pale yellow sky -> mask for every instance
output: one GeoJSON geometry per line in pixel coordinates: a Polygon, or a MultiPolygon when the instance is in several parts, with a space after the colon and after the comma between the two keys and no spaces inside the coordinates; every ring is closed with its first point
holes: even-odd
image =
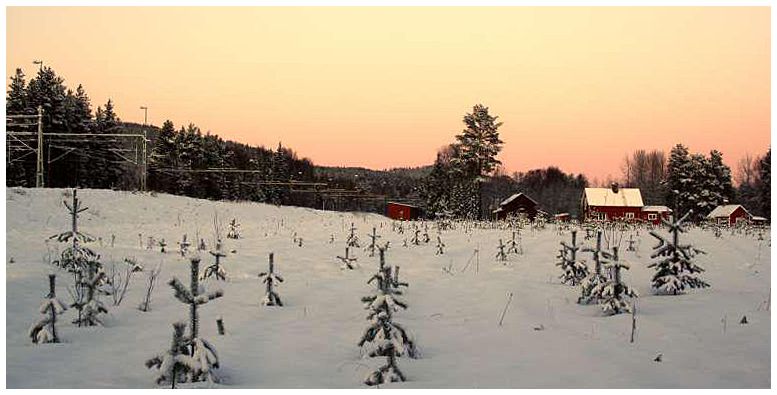
{"type": "Polygon", "coordinates": [[[319,164],[379,168],[431,164],[438,148],[452,141],[463,126],[460,119],[475,103],[484,103],[505,123],[501,130],[505,146],[500,158],[511,172],[553,165],[599,178],[619,175],[622,156],[636,148],[665,149],[681,141],[695,151],[722,150],[730,166],[746,152],[760,156],[770,145],[770,8],[693,8],[687,7],[475,8],[382,8],[294,8],[8,7],[7,12],[7,78],[20,66],[31,76],[37,68],[30,62],[40,58],[64,77],[68,86],[85,85],[95,107],[112,97],[121,119],[142,122],[141,104],[149,106],[149,120],[158,126],[167,118],[179,125],[192,122],[223,137],[255,145],[274,146],[279,140],[319,164]]]}

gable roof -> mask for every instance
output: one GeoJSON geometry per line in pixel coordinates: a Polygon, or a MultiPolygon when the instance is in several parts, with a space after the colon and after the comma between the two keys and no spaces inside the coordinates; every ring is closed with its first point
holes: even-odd
{"type": "Polygon", "coordinates": [[[743,206],[736,204],[738,205],[722,205],[718,206],[708,214],[707,218],[713,218],[728,217],[736,211],[740,206],[744,210],[747,215],[750,216],[750,214],[743,206]]]}
{"type": "Polygon", "coordinates": [[[619,188],[617,192],[613,192],[612,188],[584,188],[584,198],[587,205],[592,206],[628,207],[643,207],[643,203],[640,191],[638,188],[619,188]]]}
{"type": "Polygon", "coordinates": [[[674,211],[666,206],[659,205],[655,205],[657,206],[644,206],[641,211],[650,212],[670,212],[674,211]]]}
{"type": "Polygon", "coordinates": [[[537,205],[538,203],[526,195],[522,193],[516,193],[511,196],[500,203],[500,206],[505,206],[522,196],[529,200],[530,201],[534,204],[537,205]]]}

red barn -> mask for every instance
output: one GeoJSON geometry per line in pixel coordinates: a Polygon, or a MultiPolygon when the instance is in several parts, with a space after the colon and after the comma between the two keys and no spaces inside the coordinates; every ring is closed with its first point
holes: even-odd
{"type": "Polygon", "coordinates": [[[413,205],[403,203],[393,202],[388,202],[386,208],[386,215],[390,218],[398,220],[413,220],[419,218],[421,215],[422,210],[418,207],[413,205]]]}
{"type": "Polygon", "coordinates": [[[662,219],[670,221],[671,219],[672,210],[665,206],[643,206],[642,211],[640,219],[646,222],[651,223],[655,225],[660,225],[662,219]]]}
{"type": "Polygon", "coordinates": [[[725,225],[732,226],[750,221],[752,217],[742,205],[722,205],[715,208],[707,217],[707,219],[720,225],[725,225]]]}
{"type": "Polygon", "coordinates": [[[619,188],[618,184],[614,184],[609,188],[585,188],[581,200],[581,211],[583,220],[599,220],[604,221],[617,219],[636,220],[641,219],[642,213],[643,203],[640,190],[636,188],[619,188]]]}
{"type": "Polygon", "coordinates": [[[523,193],[516,193],[501,202],[499,208],[493,211],[493,213],[498,221],[506,219],[508,215],[522,213],[526,215],[528,219],[533,221],[538,212],[538,203],[523,193]]]}

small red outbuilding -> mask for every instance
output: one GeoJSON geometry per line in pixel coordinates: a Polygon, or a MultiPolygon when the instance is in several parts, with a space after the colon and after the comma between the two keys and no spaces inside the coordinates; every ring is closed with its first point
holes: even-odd
{"type": "Polygon", "coordinates": [[[419,207],[412,205],[404,203],[392,202],[387,202],[386,211],[386,216],[393,219],[400,220],[413,220],[419,218],[421,215],[422,211],[419,207]]]}
{"type": "Polygon", "coordinates": [[[707,219],[720,225],[724,225],[733,226],[739,223],[747,223],[752,217],[742,205],[720,205],[707,215],[707,219]]]}

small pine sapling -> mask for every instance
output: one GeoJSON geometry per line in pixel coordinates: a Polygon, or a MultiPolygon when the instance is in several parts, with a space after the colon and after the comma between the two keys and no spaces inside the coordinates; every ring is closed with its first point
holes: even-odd
{"type": "Polygon", "coordinates": [[[222,243],[220,239],[216,243],[216,249],[209,252],[215,259],[214,263],[206,268],[203,272],[201,276],[200,280],[204,280],[212,276],[214,276],[218,280],[226,281],[226,276],[227,274],[221,263],[221,259],[227,256],[225,252],[222,249],[222,243]]]}
{"type": "Polygon", "coordinates": [[[424,224],[423,242],[427,245],[430,241],[430,237],[428,231],[428,225],[424,224]]]}
{"type": "Polygon", "coordinates": [[[637,297],[637,293],[629,287],[622,281],[621,272],[622,268],[628,270],[629,266],[624,263],[619,261],[618,252],[618,247],[613,247],[612,254],[602,251],[605,258],[609,259],[608,268],[612,274],[612,278],[607,282],[598,284],[592,292],[595,295],[600,295],[599,302],[605,315],[612,315],[631,312],[631,306],[626,297],[637,297]]]}
{"type": "Polygon", "coordinates": [[[356,228],[353,223],[351,223],[350,234],[347,239],[347,246],[350,247],[355,247],[359,248],[360,247],[358,237],[356,233],[356,228]]]}
{"type": "Polygon", "coordinates": [[[372,234],[369,235],[370,239],[370,245],[367,247],[369,251],[369,257],[374,257],[374,253],[377,245],[377,239],[381,237],[382,236],[377,235],[376,232],[376,227],[373,227],[372,234]]]}
{"type": "Polygon", "coordinates": [[[440,236],[438,234],[437,239],[437,249],[435,254],[437,255],[441,255],[444,254],[444,249],[445,245],[442,241],[440,236]]]}
{"type": "Polygon", "coordinates": [[[520,231],[517,232],[518,237],[516,240],[516,232],[514,231],[513,230],[511,239],[508,243],[507,254],[514,253],[518,255],[523,255],[523,250],[522,245],[520,241],[520,231]]]}
{"type": "Polygon", "coordinates": [[[165,247],[168,245],[166,243],[163,237],[159,242],[158,244],[160,248],[160,252],[162,253],[166,253],[165,247]]]}
{"type": "Polygon", "coordinates": [[[598,303],[602,295],[592,292],[595,290],[601,290],[600,284],[604,284],[608,281],[602,272],[602,265],[607,262],[602,250],[602,232],[600,229],[597,233],[597,237],[596,248],[584,248],[583,252],[591,252],[593,256],[592,258],[594,262],[594,271],[585,278],[581,284],[581,296],[578,300],[578,303],[585,304],[598,303]]]}
{"type": "Polygon", "coordinates": [[[499,239],[499,242],[498,251],[495,257],[496,257],[497,261],[499,261],[503,262],[507,261],[507,256],[505,252],[505,246],[503,243],[502,239],[499,239]]]}
{"type": "Polygon", "coordinates": [[[194,362],[189,351],[190,344],[187,340],[184,335],[186,324],[182,322],[173,323],[174,332],[170,348],[163,353],[156,356],[146,361],[145,366],[150,369],[153,368],[159,369],[159,373],[155,381],[158,385],[165,384],[170,384],[174,390],[176,383],[184,383],[188,381],[191,375],[194,362]]]}
{"type": "Polygon", "coordinates": [[[234,218],[230,221],[229,226],[230,228],[227,234],[227,238],[230,239],[239,239],[240,237],[240,232],[239,227],[241,226],[237,222],[235,218],[234,218]]]}
{"type": "Polygon", "coordinates": [[[189,306],[190,314],[190,334],[188,338],[190,353],[192,360],[190,377],[190,381],[195,382],[201,381],[218,382],[219,378],[215,371],[219,366],[218,356],[213,346],[205,340],[198,336],[199,322],[198,306],[203,305],[214,299],[224,296],[221,290],[208,293],[204,293],[204,288],[199,283],[199,256],[191,258],[191,283],[188,289],[175,277],[167,283],[175,290],[175,297],[183,303],[189,306]]]}
{"type": "Polygon", "coordinates": [[[72,193],[72,202],[62,201],[71,216],[71,230],[52,236],[48,239],[57,239],[58,242],[67,243],[71,244],[63,250],[60,259],[53,261],[54,264],[71,272],[75,273],[85,269],[87,262],[97,258],[97,254],[92,250],[86,247],[82,246],[82,244],[94,241],[94,237],[80,231],[78,227],[78,220],[79,214],[89,209],[82,206],[81,202],[77,197],[77,191],[75,188],[72,193]]]}
{"type": "Polygon", "coordinates": [[[420,245],[420,229],[416,226],[414,230],[414,233],[411,239],[411,243],[415,245],[420,245]]]}
{"type": "Polygon", "coordinates": [[[346,269],[351,270],[355,269],[354,261],[355,263],[358,259],[354,257],[349,257],[349,248],[350,247],[346,246],[345,251],[345,256],[339,256],[339,254],[336,258],[340,260],[342,263],[341,269],[346,269]]]}
{"type": "Polygon", "coordinates": [[[648,267],[655,268],[656,272],[652,280],[652,287],[656,293],[676,295],[683,292],[686,288],[702,288],[709,287],[708,283],[704,281],[697,275],[705,270],[691,261],[696,255],[704,252],[689,245],[681,245],[679,241],[679,234],[685,232],[684,222],[692,213],[691,209],[686,215],[674,222],[662,221],[668,226],[672,239],[668,240],[654,231],[650,231],[651,235],[659,241],[651,255],[651,259],[660,258],[657,262],[651,263],[648,267]]]}
{"type": "Polygon", "coordinates": [[[49,293],[41,305],[39,311],[43,316],[38,322],[31,326],[28,333],[32,342],[36,344],[45,343],[58,343],[60,342],[56,329],[57,316],[68,308],[56,297],[55,286],[55,281],[56,275],[50,273],[49,278],[49,293]]]}
{"type": "Polygon", "coordinates": [[[88,262],[84,275],[78,276],[79,282],[75,284],[74,302],[70,305],[78,311],[78,317],[73,323],[79,327],[84,326],[89,326],[104,325],[99,315],[107,312],[106,306],[99,300],[99,295],[104,292],[101,288],[105,280],[105,274],[101,269],[101,265],[97,260],[88,262]]]}
{"type": "Polygon", "coordinates": [[[588,274],[588,269],[586,265],[577,259],[577,253],[580,249],[580,246],[576,244],[576,230],[572,230],[571,233],[572,238],[570,246],[562,241],[558,257],[559,261],[556,265],[560,267],[563,271],[563,274],[559,277],[564,284],[575,286],[579,285],[588,274]]]}
{"type": "Polygon", "coordinates": [[[182,238],[182,241],[178,243],[179,245],[179,251],[182,257],[186,257],[185,256],[188,251],[188,248],[191,244],[187,240],[187,236],[185,233],[182,238]]]}
{"type": "Polygon", "coordinates": [[[630,235],[628,241],[627,239],[628,244],[627,251],[634,252],[636,252],[637,251],[636,246],[636,241],[633,236],[635,235],[631,234],[630,235]]]}
{"type": "Polygon", "coordinates": [[[262,301],[262,305],[269,306],[283,306],[281,299],[275,290],[275,285],[284,281],[282,276],[274,272],[274,253],[269,253],[269,267],[267,272],[263,272],[258,275],[260,278],[264,278],[262,281],[266,286],[265,296],[262,301]]]}

